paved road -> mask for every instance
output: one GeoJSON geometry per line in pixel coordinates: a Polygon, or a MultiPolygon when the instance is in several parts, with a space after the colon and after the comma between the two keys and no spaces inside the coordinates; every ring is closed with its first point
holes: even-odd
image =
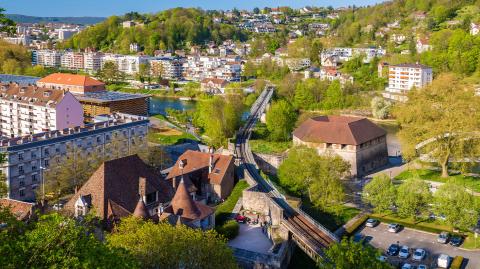
{"type": "MultiPolygon", "coordinates": [[[[374,228],[365,227],[358,232],[370,239],[370,244],[375,247],[384,250],[388,248],[391,243],[396,243],[398,240],[400,245],[406,245],[412,249],[421,248],[425,249],[428,253],[427,258],[423,263],[429,265],[429,268],[436,268],[432,266],[439,254],[447,254],[453,257],[456,256],[462,256],[469,260],[465,268],[470,269],[480,269],[480,251],[468,251],[453,247],[447,244],[440,244],[436,242],[437,235],[428,233],[421,232],[409,229],[404,229],[395,234],[391,233],[387,231],[387,225],[382,223],[374,228]]],[[[392,262],[396,263],[399,262],[399,258],[393,258],[392,262]]],[[[407,262],[412,263],[410,257],[407,262]]]]}

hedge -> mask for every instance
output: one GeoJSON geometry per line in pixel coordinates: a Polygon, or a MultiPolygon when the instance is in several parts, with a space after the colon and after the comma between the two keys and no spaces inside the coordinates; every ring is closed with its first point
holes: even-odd
{"type": "Polygon", "coordinates": [[[350,225],[346,226],[345,228],[345,232],[350,235],[351,234],[361,226],[369,217],[369,216],[365,214],[365,215],[360,216],[357,220],[350,225]]]}
{"type": "Polygon", "coordinates": [[[453,269],[460,269],[462,265],[464,258],[461,256],[456,256],[453,260],[453,261],[450,268],[453,269]]]}
{"type": "Polygon", "coordinates": [[[238,236],[240,227],[238,223],[234,220],[230,220],[226,222],[221,226],[217,227],[216,230],[219,234],[225,237],[226,239],[231,240],[238,236]]]}
{"type": "MultiPolygon", "coordinates": [[[[439,228],[422,225],[422,223],[415,224],[408,222],[400,220],[402,219],[394,218],[384,217],[377,215],[371,215],[371,217],[376,219],[382,222],[389,223],[396,223],[408,228],[410,228],[438,234],[444,231],[448,230],[444,228],[439,228]]],[[[460,235],[461,234],[455,233],[450,232],[448,232],[452,234],[456,234],[460,235]]]]}

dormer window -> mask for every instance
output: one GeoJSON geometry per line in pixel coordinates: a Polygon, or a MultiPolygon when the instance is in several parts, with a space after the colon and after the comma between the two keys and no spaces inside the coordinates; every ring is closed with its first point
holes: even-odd
{"type": "Polygon", "coordinates": [[[181,160],[180,160],[179,164],[179,168],[182,169],[184,169],[187,163],[187,160],[185,159],[181,160]]]}
{"type": "Polygon", "coordinates": [[[44,97],[50,97],[52,92],[50,91],[45,91],[43,94],[44,97]]]}

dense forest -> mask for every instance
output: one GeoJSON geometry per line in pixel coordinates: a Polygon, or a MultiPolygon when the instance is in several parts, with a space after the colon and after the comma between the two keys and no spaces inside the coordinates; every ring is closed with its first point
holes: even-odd
{"type": "Polygon", "coordinates": [[[147,14],[143,15],[136,13],[129,13],[121,17],[115,16],[110,17],[103,22],[93,26],[89,27],[63,44],[64,47],[78,49],[93,48],[104,51],[113,51],[121,53],[129,53],[129,47],[131,43],[137,43],[147,54],[151,54],[158,49],[166,50],[168,49],[172,50],[187,47],[190,45],[202,45],[206,42],[213,41],[217,43],[227,39],[239,40],[243,41],[247,39],[248,35],[232,25],[220,23],[214,23],[213,18],[215,13],[211,13],[198,9],[192,9],[177,8],[167,10],[154,14],[147,14]],[[136,22],[138,26],[126,28],[122,28],[122,22],[132,20],[136,22]]]}

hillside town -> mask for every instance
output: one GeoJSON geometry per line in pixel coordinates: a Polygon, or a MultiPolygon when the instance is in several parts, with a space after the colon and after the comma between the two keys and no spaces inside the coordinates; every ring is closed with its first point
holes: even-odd
{"type": "Polygon", "coordinates": [[[178,8],[125,13],[108,17],[40,17],[14,14],[27,8],[18,3],[0,7],[0,268],[305,268],[370,269],[480,268],[480,85],[480,4],[473,1],[395,0],[370,5],[341,7],[287,6],[255,7],[256,3],[248,3],[249,8],[209,9],[206,2],[198,8],[178,8]]]}

